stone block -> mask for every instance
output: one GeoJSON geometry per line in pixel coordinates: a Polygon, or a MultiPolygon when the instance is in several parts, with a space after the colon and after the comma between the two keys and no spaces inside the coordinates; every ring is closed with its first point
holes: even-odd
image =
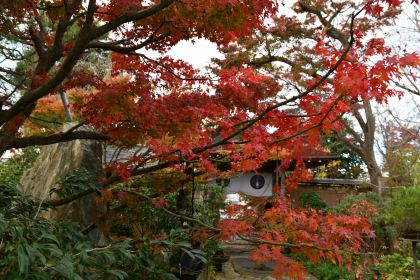
{"type": "Polygon", "coordinates": [[[229,271],[225,273],[225,278],[232,279],[236,278],[242,275],[240,275],[240,274],[232,270],[233,271],[229,271]]]}
{"type": "MultiPolygon", "coordinates": [[[[58,198],[56,194],[49,195],[52,188],[57,187],[56,182],[66,171],[70,171],[82,169],[91,171],[102,169],[102,149],[101,145],[98,141],[90,140],[76,140],[65,143],[60,143],[43,146],[37,159],[33,167],[25,172],[20,181],[24,187],[24,194],[33,196],[43,200],[58,198]]],[[[50,220],[58,221],[66,219],[79,223],[81,229],[87,227],[90,223],[94,210],[89,208],[94,204],[93,199],[95,195],[91,194],[67,204],[57,207],[58,211],[41,212],[40,216],[50,220]]],[[[101,244],[101,245],[110,243],[112,239],[96,229],[87,234],[88,239],[96,245],[101,244]]],[[[61,131],[65,132],[78,123],[65,123],[61,131]]],[[[92,130],[89,126],[82,126],[76,130],[92,130]]],[[[100,170],[98,176],[102,175],[100,170]]]]}

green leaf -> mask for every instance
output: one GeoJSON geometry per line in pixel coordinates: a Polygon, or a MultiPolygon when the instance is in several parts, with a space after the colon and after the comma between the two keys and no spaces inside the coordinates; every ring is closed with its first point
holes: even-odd
{"type": "Polygon", "coordinates": [[[175,245],[173,246],[181,246],[189,248],[191,248],[191,244],[190,244],[186,242],[178,242],[173,244],[175,245]]]}
{"type": "Polygon", "coordinates": [[[207,260],[204,256],[196,254],[195,257],[196,257],[203,261],[204,264],[207,264],[207,260]]]}
{"type": "Polygon", "coordinates": [[[124,277],[128,277],[128,274],[126,272],[119,270],[108,270],[108,272],[112,274],[117,276],[119,279],[124,280],[124,277]]]}
{"type": "Polygon", "coordinates": [[[139,250],[138,253],[139,257],[143,259],[148,257],[146,255],[143,251],[139,250]]]}
{"type": "Polygon", "coordinates": [[[60,244],[56,236],[49,234],[44,234],[44,238],[45,237],[56,242],[58,244],[60,244]]]}
{"type": "Polygon", "coordinates": [[[24,191],[24,188],[22,184],[18,181],[13,179],[11,180],[18,185],[21,189],[23,191],[21,192],[21,191],[16,188],[17,187],[9,186],[12,187],[21,197],[25,197],[24,196],[22,192],[25,192],[24,191]]]}
{"type": "Polygon", "coordinates": [[[11,227],[11,232],[13,241],[14,240],[16,240],[17,236],[16,229],[13,227],[11,227]]]}
{"type": "Polygon", "coordinates": [[[110,260],[112,264],[115,264],[116,260],[114,252],[108,249],[104,249],[106,250],[102,250],[98,251],[98,254],[104,255],[110,260]]]}
{"type": "Polygon", "coordinates": [[[86,262],[87,258],[87,254],[85,249],[83,249],[80,255],[79,264],[83,264],[83,266],[86,262]]]}
{"type": "Polygon", "coordinates": [[[23,238],[24,233],[23,232],[23,228],[21,227],[16,227],[17,232],[19,237],[22,238],[23,238]]]}
{"type": "Polygon", "coordinates": [[[128,252],[125,248],[121,248],[119,251],[131,261],[132,260],[132,256],[130,252],[128,252]]]}
{"type": "Polygon", "coordinates": [[[83,243],[79,241],[74,245],[73,249],[75,250],[79,250],[83,247],[83,243]]]}
{"type": "Polygon", "coordinates": [[[155,267],[155,263],[150,260],[151,259],[146,259],[146,261],[149,265],[150,267],[154,268],[155,267]]]}
{"type": "Polygon", "coordinates": [[[192,259],[195,259],[195,255],[193,254],[189,251],[182,248],[181,248],[184,252],[188,254],[192,259]]]}
{"type": "Polygon", "coordinates": [[[165,279],[180,280],[172,274],[170,273],[164,273],[163,275],[165,279]]]}
{"type": "Polygon", "coordinates": [[[0,220],[0,229],[3,231],[5,231],[9,224],[9,222],[7,221],[0,220]]]}
{"type": "Polygon", "coordinates": [[[44,266],[45,266],[46,262],[46,259],[44,255],[40,252],[36,250],[34,250],[34,251],[39,258],[41,262],[41,265],[44,266]]]}
{"type": "Polygon", "coordinates": [[[198,249],[194,249],[190,251],[193,253],[203,255],[205,256],[207,254],[203,251],[198,249]]]}
{"type": "Polygon", "coordinates": [[[5,251],[9,251],[13,250],[14,247],[12,242],[8,242],[6,246],[5,251]]]}
{"type": "Polygon", "coordinates": [[[63,254],[63,252],[58,248],[56,244],[50,243],[48,244],[47,244],[43,247],[47,250],[50,250],[52,254],[53,253],[57,255],[60,256],[64,255],[63,254]]]}
{"type": "Polygon", "coordinates": [[[23,246],[21,245],[23,244],[19,244],[17,248],[18,258],[19,267],[19,271],[22,275],[22,276],[26,278],[26,274],[27,276],[29,273],[28,269],[29,263],[29,259],[23,246]]]}

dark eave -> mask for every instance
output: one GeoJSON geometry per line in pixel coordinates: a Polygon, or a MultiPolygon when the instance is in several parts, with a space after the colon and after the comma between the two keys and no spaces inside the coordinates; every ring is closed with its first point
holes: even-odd
{"type": "MultiPolygon", "coordinates": [[[[307,158],[304,162],[307,169],[313,168],[325,165],[336,160],[340,158],[340,154],[332,153],[325,153],[327,154],[318,156],[312,155],[305,157],[307,158]]],[[[259,168],[256,170],[259,172],[271,173],[275,171],[277,164],[276,160],[270,160],[266,162],[259,168]]],[[[231,169],[231,164],[220,164],[217,168],[222,171],[227,171],[231,169]]],[[[294,171],[297,161],[293,161],[285,171],[294,171]]],[[[281,160],[279,160],[278,164],[281,165],[281,160]]]]}
{"type": "Polygon", "coordinates": [[[313,180],[305,183],[306,184],[313,184],[332,185],[359,185],[363,184],[363,181],[359,180],[349,179],[339,179],[321,178],[314,178],[313,180]]]}

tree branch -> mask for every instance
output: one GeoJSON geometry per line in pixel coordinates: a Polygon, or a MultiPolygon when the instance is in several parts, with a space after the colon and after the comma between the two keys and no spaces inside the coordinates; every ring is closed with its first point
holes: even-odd
{"type": "Polygon", "coordinates": [[[337,135],[342,142],[352,150],[358,154],[363,159],[365,159],[365,156],[363,151],[362,148],[359,147],[353,144],[348,138],[344,136],[340,130],[336,131],[337,135]]]}
{"type": "Polygon", "coordinates": [[[86,121],[84,121],[74,126],[67,131],[63,133],[63,136],[65,136],[76,130],[78,128],[86,124],[86,121]]]}
{"type": "MultiPolygon", "coordinates": [[[[294,244],[286,243],[279,243],[262,240],[259,240],[247,238],[239,234],[236,234],[243,240],[259,244],[265,244],[279,246],[286,246],[296,248],[308,247],[325,251],[330,251],[334,249],[322,248],[314,245],[302,243],[298,245],[294,244]]],[[[171,216],[188,221],[195,223],[216,233],[220,233],[222,229],[219,229],[204,223],[199,220],[192,218],[176,214],[170,211],[164,207],[162,206],[163,211],[171,216]]],[[[128,193],[142,197],[144,199],[152,200],[152,199],[142,194],[135,192],[128,191],[130,192],[128,193]]]]}
{"type": "Polygon", "coordinates": [[[64,133],[60,133],[48,136],[33,136],[22,138],[16,138],[10,141],[6,149],[17,148],[24,148],[29,146],[40,145],[47,145],[75,140],[80,139],[101,140],[106,141],[110,139],[110,137],[102,133],[95,132],[91,131],[76,131],[68,134],[64,133]]]}
{"type": "Polygon", "coordinates": [[[0,66],[0,71],[9,74],[18,78],[21,78],[26,77],[24,75],[12,70],[1,67],[0,66]]]}
{"type": "Polygon", "coordinates": [[[367,125],[364,121],[359,111],[358,110],[354,110],[353,113],[358,122],[362,129],[365,135],[366,134],[368,133],[368,129],[367,125]]]}
{"type": "Polygon", "coordinates": [[[368,134],[365,134],[365,141],[371,142],[374,141],[374,135],[376,127],[375,124],[375,117],[372,110],[370,100],[368,99],[365,100],[364,104],[366,116],[367,130],[368,134]]]}
{"type": "Polygon", "coordinates": [[[86,47],[86,49],[95,48],[97,48],[111,51],[123,54],[129,54],[146,46],[151,43],[160,41],[169,36],[172,32],[172,30],[170,30],[165,33],[157,37],[153,38],[148,38],[147,40],[140,44],[135,46],[127,47],[118,46],[112,43],[100,42],[102,41],[95,40],[89,43],[86,47]]]}
{"type": "Polygon", "coordinates": [[[30,119],[33,119],[49,123],[60,124],[58,125],[63,125],[63,123],[61,122],[52,121],[39,118],[33,116],[29,116],[30,119]]]}
{"type": "Polygon", "coordinates": [[[146,18],[153,15],[170,6],[176,0],[162,0],[152,6],[141,11],[134,11],[128,12],[112,20],[108,23],[94,30],[93,35],[94,39],[99,37],[120,26],[125,23],[136,21],[146,18]]]}
{"type": "Polygon", "coordinates": [[[359,142],[362,146],[364,142],[360,137],[356,131],[352,128],[343,120],[341,120],[341,122],[349,133],[355,138],[357,142],[359,142]]]}

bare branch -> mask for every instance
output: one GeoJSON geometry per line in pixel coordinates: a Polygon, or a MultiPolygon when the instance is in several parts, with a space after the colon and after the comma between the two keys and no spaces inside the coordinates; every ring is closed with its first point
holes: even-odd
{"type": "Polygon", "coordinates": [[[24,75],[15,71],[1,67],[0,66],[0,71],[14,76],[18,78],[20,78],[24,77],[24,75]]]}

